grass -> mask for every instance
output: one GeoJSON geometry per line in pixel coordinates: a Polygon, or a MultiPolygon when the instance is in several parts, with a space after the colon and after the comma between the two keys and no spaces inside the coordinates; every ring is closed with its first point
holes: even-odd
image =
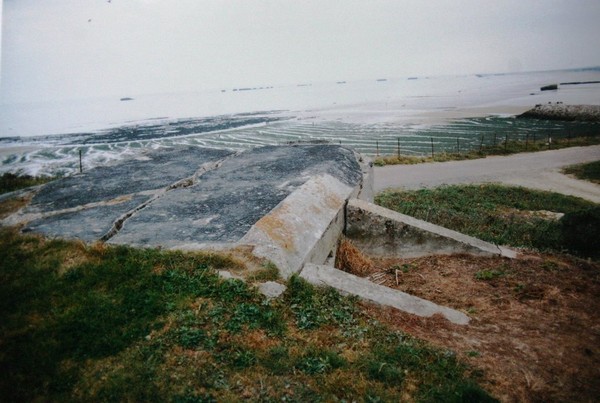
{"type": "Polygon", "coordinates": [[[489,185],[461,185],[402,192],[385,192],[377,196],[376,203],[390,209],[422,219],[497,244],[561,252],[568,246],[571,252],[587,256],[594,255],[594,250],[600,250],[598,236],[594,236],[598,222],[598,206],[583,199],[547,192],[491,184],[489,185]],[[565,213],[565,217],[559,220],[550,219],[542,214],[536,214],[540,210],[565,213]],[[587,222],[587,234],[577,230],[582,222],[587,222]],[[586,243],[585,250],[577,250],[577,243],[586,243]]]}
{"type": "MultiPolygon", "coordinates": [[[[190,254],[43,239],[37,236],[19,234],[15,229],[2,228],[0,234],[0,394],[3,401],[150,401],[199,402],[242,400],[261,401],[400,401],[494,401],[476,383],[477,377],[448,350],[437,349],[377,322],[364,312],[355,299],[342,296],[332,289],[317,289],[295,276],[287,281],[287,290],[281,299],[268,300],[243,281],[219,279],[216,269],[243,270],[243,263],[227,255],[211,254],[190,254]]],[[[274,279],[273,266],[266,265],[260,277],[274,279]]]]}
{"type": "Polygon", "coordinates": [[[34,177],[27,175],[18,175],[11,173],[6,172],[0,178],[0,194],[6,193],[21,189],[46,183],[54,179],[50,177],[34,177]]]}
{"type": "Polygon", "coordinates": [[[564,173],[573,175],[577,178],[582,180],[586,180],[590,181],[594,183],[600,184],[600,161],[591,162],[591,163],[575,165],[567,167],[563,170],[564,173]]]}
{"type": "Polygon", "coordinates": [[[405,164],[414,164],[432,162],[442,162],[483,158],[489,155],[507,155],[524,152],[530,152],[543,151],[551,149],[560,149],[570,147],[595,145],[600,144],[600,136],[584,136],[586,137],[563,138],[555,139],[549,144],[545,141],[514,141],[502,142],[494,146],[483,146],[477,150],[472,150],[460,153],[452,152],[434,152],[434,156],[405,156],[401,155],[381,156],[376,157],[374,161],[374,165],[379,166],[405,164]]]}

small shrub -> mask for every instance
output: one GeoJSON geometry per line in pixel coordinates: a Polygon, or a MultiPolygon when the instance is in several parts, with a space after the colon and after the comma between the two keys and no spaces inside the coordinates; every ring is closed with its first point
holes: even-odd
{"type": "Polygon", "coordinates": [[[503,271],[493,270],[483,270],[475,273],[475,278],[478,280],[488,281],[491,280],[501,277],[505,274],[503,271]]]}
{"type": "Polygon", "coordinates": [[[585,210],[568,213],[561,219],[562,233],[564,245],[569,251],[585,257],[600,258],[600,207],[594,207],[585,210]]]}
{"type": "Polygon", "coordinates": [[[367,374],[371,379],[386,383],[392,383],[399,384],[403,382],[404,378],[404,373],[400,369],[393,365],[385,362],[375,361],[370,361],[367,366],[366,370],[367,374]]]}
{"type": "Polygon", "coordinates": [[[249,276],[249,281],[260,281],[258,282],[267,281],[274,281],[280,278],[279,269],[273,262],[267,262],[263,264],[261,269],[255,272],[249,276]]]}
{"type": "Polygon", "coordinates": [[[337,368],[339,368],[346,365],[346,361],[335,352],[328,350],[310,350],[303,356],[299,358],[295,366],[298,370],[311,375],[325,373],[337,368]]]}

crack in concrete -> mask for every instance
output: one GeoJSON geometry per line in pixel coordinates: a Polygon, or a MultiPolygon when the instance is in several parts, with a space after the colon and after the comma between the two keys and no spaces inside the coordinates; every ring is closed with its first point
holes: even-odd
{"type": "Polygon", "coordinates": [[[224,162],[239,155],[241,152],[236,152],[226,157],[214,162],[203,163],[199,168],[192,176],[181,179],[164,188],[156,190],[153,197],[125,213],[115,220],[110,230],[100,238],[100,241],[106,242],[113,237],[118,234],[123,227],[126,221],[140,211],[144,209],[170,191],[194,186],[199,180],[201,176],[220,167],[224,162]]]}

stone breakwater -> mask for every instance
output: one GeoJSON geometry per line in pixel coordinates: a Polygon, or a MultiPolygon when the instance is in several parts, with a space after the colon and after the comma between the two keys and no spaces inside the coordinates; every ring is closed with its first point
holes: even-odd
{"type": "Polygon", "coordinates": [[[554,104],[548,104],[538,105],[518,116],[520,118],[531,118],[551,120],[574,121],[600,122],[600,105],[567,105],[560,103],[556,103],[554,104]]]}

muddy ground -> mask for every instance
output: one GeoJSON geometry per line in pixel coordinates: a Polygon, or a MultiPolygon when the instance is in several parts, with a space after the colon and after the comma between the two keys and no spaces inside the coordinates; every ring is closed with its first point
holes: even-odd
{"type": "Polygon", "coordinates": [[[362,277],[369,277],[372,281],[463,311],[472,318],[468,326],[453,325],[442,317],[422,318],[392,309],[384,309],[366,304],[364,308],[380,320],[435,345],[453,350],[462,360],[472,366],[475,372],[481,374],[480,384],[503,402],[598,401],[600,394],[600,264],[559,255],[548,255],[526,252],[517,259],[475,257],[466,255],[436,256],[408,259],[372,259],[367,269],[362,261],[362,277]]]}

